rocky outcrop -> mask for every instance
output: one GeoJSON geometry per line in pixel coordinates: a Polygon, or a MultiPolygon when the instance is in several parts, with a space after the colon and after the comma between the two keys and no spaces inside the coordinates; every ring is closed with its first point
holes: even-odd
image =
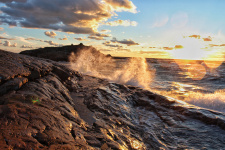
{"type": "Polygon", "coordinates": [[[21,54],[38,57],[40,58],[44,58],[49,59],[56,61],[69,61],[69,56],[73,53],[77,56],[79,56],[80,53],[87,51],[91,51],[91,53],[97,57],[101,57],[103,56],[107,57],[111,57],[111,55],[106,55],[106,56],[94,48],[95,47],[89,46],[85,46],[81,43],[78,45],[71,45],[60,47],[49,47],[41,48],[33,50],[28,50],[20,52],[20,54],[21,54]]]}
{"type": "Polygon", "coordinates": [[[122,85],[108,82],[108,81],[90,76],[86,76],[72,70],[60,63],[49,60],[12,53],[0,50],[0,149],[66,149],[70,150],[75,149],[97,149],[101,150],[114,149],[216,149],[221,149],[225,147],[225,119],[224,114],[191,106],[176,100],[170,99],[136,87],[122,85]]]}

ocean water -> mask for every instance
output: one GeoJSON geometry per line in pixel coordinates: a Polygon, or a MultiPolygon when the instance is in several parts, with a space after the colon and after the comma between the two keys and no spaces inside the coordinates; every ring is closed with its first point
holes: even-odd
{"type": "Polygon", "coordinates": [[[201,107],[222,113],[225,113],[225,63],[223,62],[188,61],[180,60],[140,58],[123,58],[97,57],[88,52],[81,54],[80,53],[79,57],[71,55],[70,59],[72,68],[85,74],[107,79],[112,82],[129,85],[136,86],[146,89],[165,96],[174,98],[196,106],[201,107]]]}

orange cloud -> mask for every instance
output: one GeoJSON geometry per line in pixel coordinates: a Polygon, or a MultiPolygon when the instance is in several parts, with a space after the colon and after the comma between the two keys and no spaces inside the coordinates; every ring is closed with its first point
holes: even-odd
{"type": "Polygon", "coordinates": [[[192,35],[188,37],[200,39],[200,35],[192,35]]]}
{"type": "Polygon", "coordinates": [[[116,26],[137,26],[138,23],[136,21],[124,20],[115,20],[117,21],[113,21],[105,23],[105,25],[116,26]]]}
{"type": "Polygon", "coordinates": [[[113,16],[117,16],[116,12],[123,11],[131,12],[136,14],[136,7],[131,0],[65,0],[55,0],[54,2],[49,0],[4,0],[0,2],[4,4],[2,5],[7,5],[7,7],[1,7],[1,16],[0,21],[2,24],[6,24],[10,26],[17,26],[26,28],[41,29],[46,29],[57,30],[70,33],[85,34],[91,34],[96,33],[99,26],[104,21],[106,21],[113,16]],[[23,3],[20,2],[23,1],[23,3]]]}
{"type": "Polygon", "coordinates": [[[212,41],[212,38],[210,36],[207,38],[203,38],[204,41],[212,41]]]}
{"type": "Polygon", "coordinates": [[[113,10],[118,11],[128,11],[134,13],[138,12],[136,10],[136,6],[131,2],[133,1],[125,0],[104,0],[113,10]]]}
{"type": "Polygon", "coordinates": [[[47,32],[44,32],[46,36],[48,36],[52,38],[53,38],[58,35],[54,32],[52,31],[48,32],[50,31],[45,31],[47,32]]]}
{"type": "Polygon", "coordinates": [[[171,47],[163,47],[164,50],[173,50],[175,48],[171,47]]]}
{"type": "Polygon", "coordinates": [[[59,40],[68,40],[68,38],[59,38],[59,40]]]}
{"type": "Polygon", "coordinates": [[[79,41],[89,41],[87,39],[83,38],[73,38],[79,41]]]}
{"type": "Polygon", "coordinates": [[[221,45],[212,44],[209,44],[210,47],[217,47],[221,45]]]}
{"type": "Polygon", "coordinates": [[[175,49],[182,49],[184,47],[181,45],[175,45],[175,49]]]}

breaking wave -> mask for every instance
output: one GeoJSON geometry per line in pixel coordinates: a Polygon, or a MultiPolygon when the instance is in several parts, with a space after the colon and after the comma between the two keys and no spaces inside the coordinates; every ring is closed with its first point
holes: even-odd
{"type": "Polygon", "coordinates": [[[183,88],[180,88],[176,91],[165,91],[167,90],[160,91],[156,89],[150,88],[152,83],[154,82],[155,74],[156,70],[148,63],[145,58],[129,58],[118,60],[113,59],[112,57],[108,57],[100,53],[93,52],[90,48],[77,54],[72,53],[69,58],[71,67],[75,70],[87,75],[91,75],[97,77],[106,79],[110,81],[122,84],[137,86],[142,88],[149,89],[154,92],[162,95],[172,97],[176,99],[181,99],[186,102],[193,105],[205,108],[222,112],[225,112],[225,90],[218,90],[213,93],[209,93],[195,92],[190,89],[184,91],[183,88]],[[182,95],[179,94],[182,93],[182,95]]]}
{"type": "Polygon", "coordinates": [[[96,53],[93,53],[91,49],[82,52],[76,55],[73,52],[69,58],[71,65],[73,69],[83,73],[83,74],[92,75],[97,77],[104,78],[110,81],[116,82],[122,84],[130,85],[135,86],[140,86],[138,87],[149,89],[151,82],[152,80],[153,82],[154,74],[155,70],[148,64],[145,58],[132,58],[126,59],[123,63],[119,64],[112,58],[104,55],[100,55],[96,56],[96,53]]]}

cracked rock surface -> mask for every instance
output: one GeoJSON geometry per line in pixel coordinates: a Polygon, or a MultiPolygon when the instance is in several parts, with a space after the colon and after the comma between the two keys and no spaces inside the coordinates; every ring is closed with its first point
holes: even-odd
{"type": "Polygon", "coordinates": [[[57,62],[49,60],[16,54],[0,50],[0,149],[25,149],[29,150],[42,149],[65,149],[69,150],[84,149],[97,149],[101,150],[118,149],[135,149],[139,150],[143,149],[221,149],[225,147],[225,118],[224,114],[219,113],[185,104],[175,100],[166,98],[146,90],[135,87],[111,83],[105,80],[89,76],[82,75],[57,62]]]}

